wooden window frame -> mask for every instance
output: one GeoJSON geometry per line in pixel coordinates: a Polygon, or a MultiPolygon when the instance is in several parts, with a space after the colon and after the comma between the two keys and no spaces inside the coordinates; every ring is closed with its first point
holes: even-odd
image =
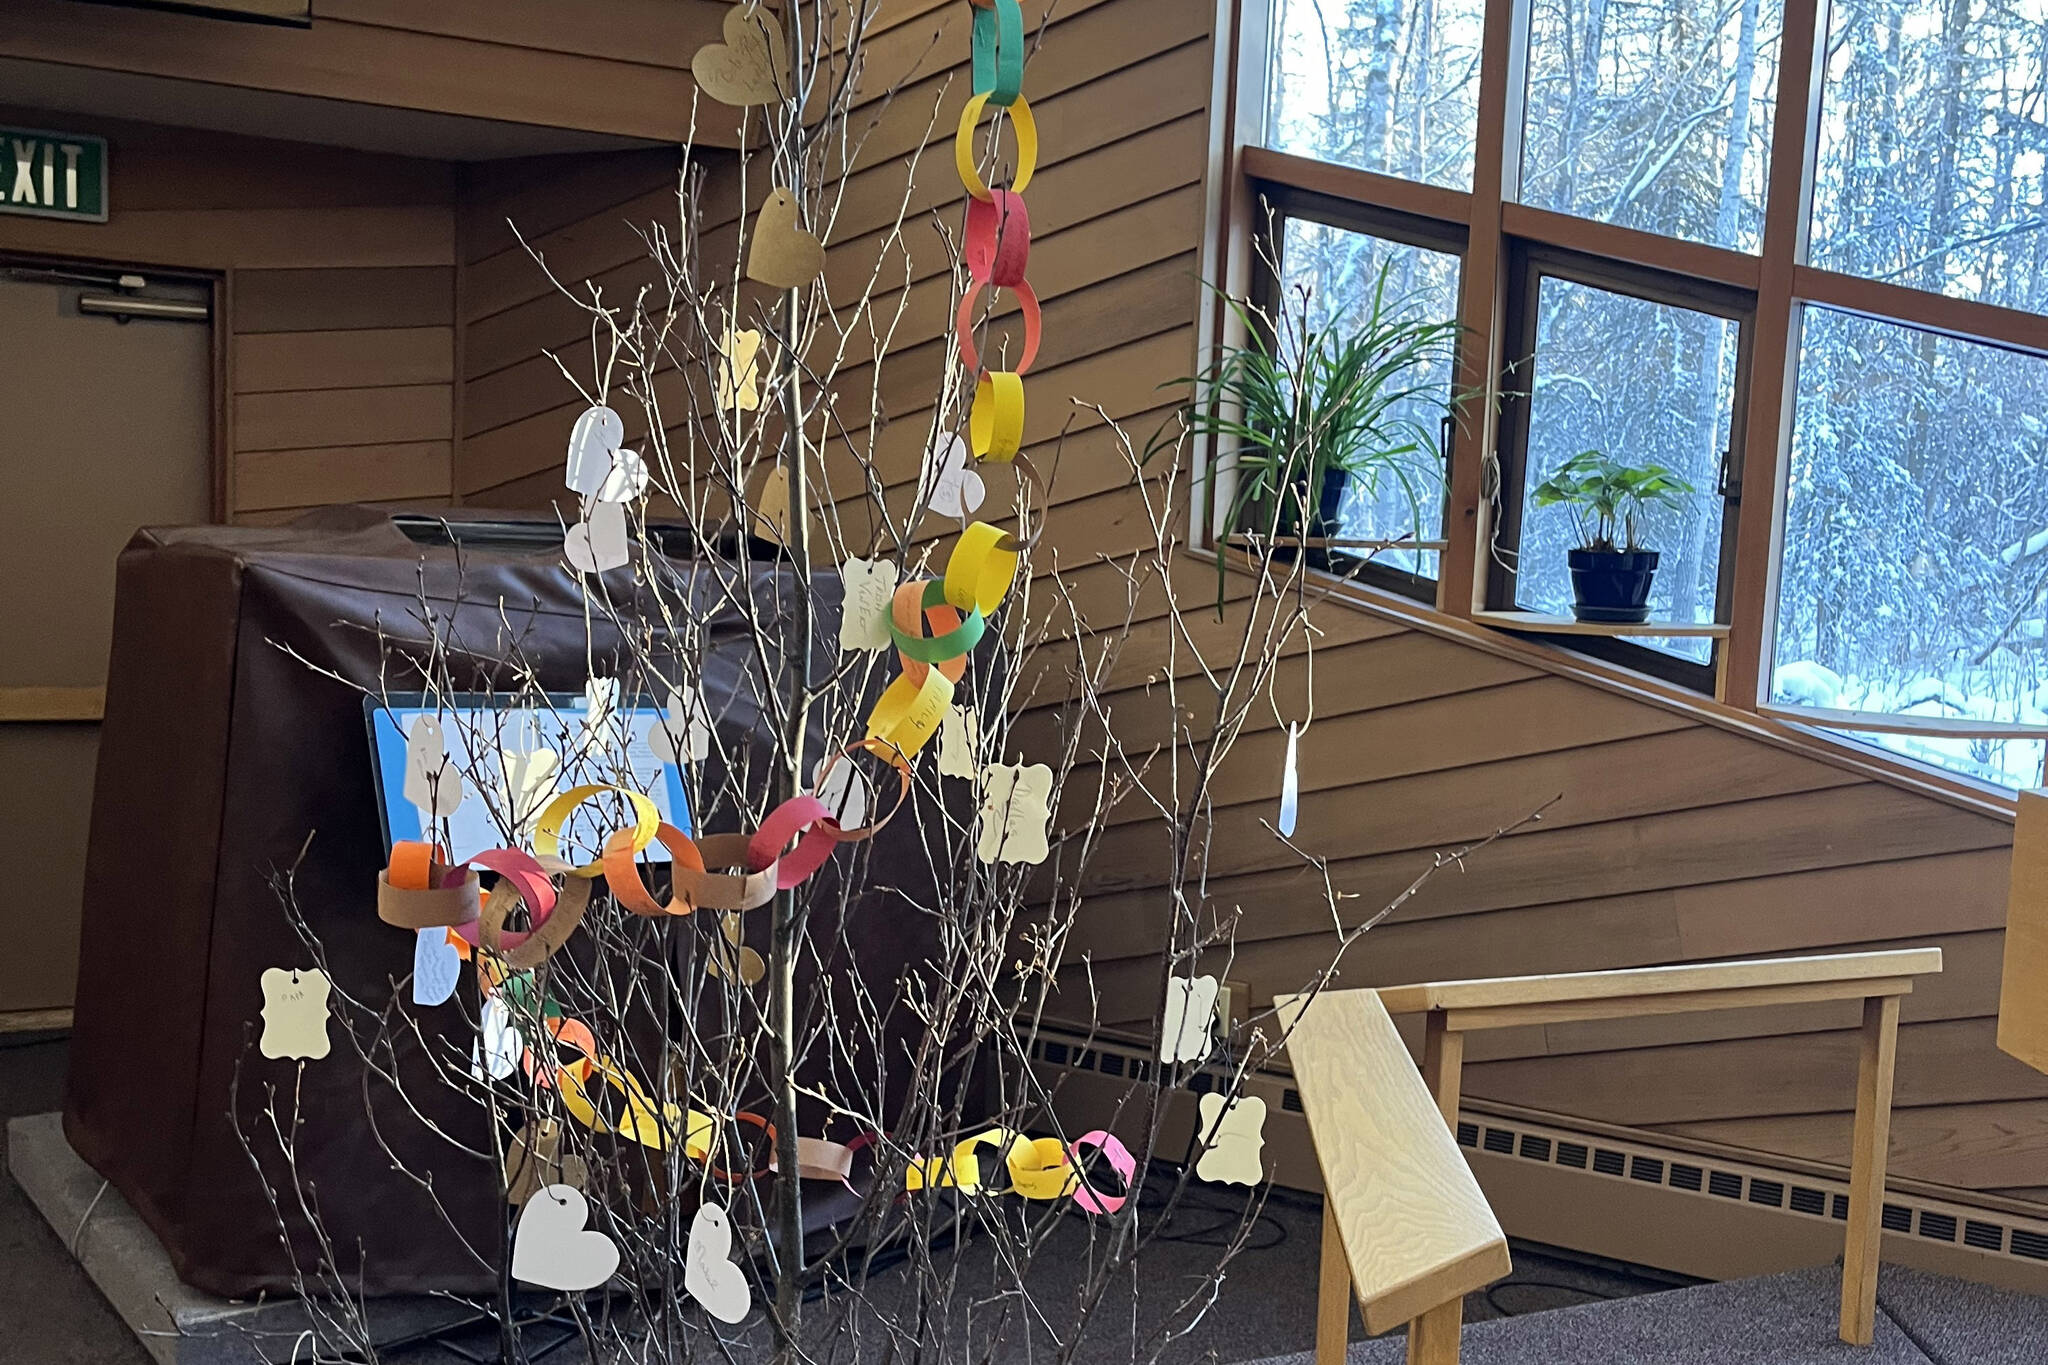
{"type": "MultiPolygon", "coordinates": [[[[1462,274],[1465,225],[1437,215],[1375,205],[1290,184],[1254,179],[1250,185],[1256,210],[1249,296],[1256,309],[1272,317],[1280,303],[1280,279],[1273,267],[1286,268],[1277,231],[1289,220],[1312,222],[1387,242],[1458,257],[1462,274]]],[[[1341,547],[1310,550],[1315,567],[1434,606],[1438,577],[1405,571],[1367,555],[1347,553],[1341,547]]],[[[1447,522],[1449,514],[1448,461],[1446,457],[1442,513],[1447,522]]],[[[1445,549],[1437,549],[1440,575],[1445,549]]]]}
{"type": "MultiPolygon", "coordinates": [[[[1504,353],[1511,373],[1532,375],[1542,280],[1556,279],[1736,323],[1739,329],[1728,443],[1716,489],[1701,489],[1723,500],[1715,600],[1718,622],[1730,591],[1741,499],[1748,360],[1753,343],[1756,303],[1754,292],[1720,279],[1670,272],[1613,256],[1557,247],[1511,235],[1504,238],[1507,304],[1503,320],[1504,353]]],[[[1519,547],[1521,523],[1526,507],[1532,404],[1526,383],[1515,382],[1498,394],[1496,538],[1519,547]]],[[[1709,662],[1701,663],[1620,636],[1605,638],[1595,635],[1571,640],[1569,647],[1706,694],[1716,692],[1722,642],[1711,641],[1709,662]]],[[[1483,599],[1492,613],[1521,611],[1517,596],[1518,555],[1488,553],[1484,568],[1483,599]]]]}
{"type": "MultiPolygon", "coordinates": [[[[2048,358],[2048,316],[1815,268],[1807,258],[1825,76],[1828,0],[1784,0],[1763,229],[1758,252],[1741,252],[1582,219],[1518,202],[1530,0],[1487,0],[1483,16],[1473,177],[1470,192],[1411,182],[1262,146],[1274,0],[1218,0],[1219,23],[1230,25],[1219,48],[1224,118],[1218,163],[1231,178],[1218,238],[1219,283],[1241,289],[1248,278],[1248,214],[1257,214],[1258,186],[1299,190],[1379,211],[1462,225],[1466,233],[1460,317],[1466,328],[1457,382],[1477,395],[1451,444],[1450,495],[1435,607],[1461,620],[1484,619],[1492,600],[1493,480],[1502,476],[1501,408],[1512,268],[1517,251],[1549,249],[1747,293],[1755,301],[1737,374],[1739,430],[1731,432],[1733,473],[1741,480],[1720,601],[1729,636],[1720,644],[1716,698],[1751,713],[1768,704],[1802,312],[1810,304],[2048,358]]],[[[1205,328],[1205,345],[1231,339],[1213,322],[1205,328]]]]}

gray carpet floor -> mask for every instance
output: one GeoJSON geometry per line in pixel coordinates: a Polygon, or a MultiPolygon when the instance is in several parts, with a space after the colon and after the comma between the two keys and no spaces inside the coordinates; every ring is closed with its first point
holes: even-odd
{"type": "MultiPolygon", "coordinates": [[[[1702,1285],[1629,1299],[1468,1325],[1462,1339],[1463,1365],[1819,1365],[2041,1365],[2048,1360],[2048,1301],[1888,1265],[1881,1270],[1876,1342],[1869,1350],[1846,1345],[1836,1338],[1840,1270],[1827,1266],[1754,1279],[1702,1285]]],[[[1405,1359],[1405,1343],[1398,1335],[1351,1345],[1347,1365],[1397,1365],[1405,1359]]],[[[1305,1352],[1273,1357],[1259,1365],[1308,1365],[1312,1356],[1305,1352]]]]}

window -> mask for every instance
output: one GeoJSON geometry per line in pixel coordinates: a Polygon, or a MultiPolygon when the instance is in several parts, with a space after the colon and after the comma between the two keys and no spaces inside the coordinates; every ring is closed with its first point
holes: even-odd
{"type": "Polygon", "coordinates": [[[2048,107],[2044,107],[2044,81],[2048,81],[2048,0],[2009,0],[1975,4],[1954,0],[1837,0],[1833,7],[1816,180],[1811,260],[1816,265],[1870,279],[2038,312],[2048,307],[2048,214],[2048,107]]]}
{"type": "MultiPolygon", "coordinates": [[[[1522,442],[1514,462],[1521,470],[1517,549],[1506,556],[1510,587],[1499,595],[1521,610],[1569,616],[1574,598],[1566,554],[1577,542],[1577,522],[1567,507],[1536,508],[1528,493],[1579,452],[1592,449],[1634,465],[1656,465],[1675,473],[1696,489],[1679,510],[1651,510],[1642,529],[1644,545],[1661,554],[1649,610],[1652,620],[1701,623],[1714,621],[1723,559],[1724,505],[1719,492],[1732,441],[1743,300],[1730,296],[1721,315],[1572,278],[1570,259],[1558,253],[1530,252],[1514,294],[1524,302],[1522,362],[1513,381],[1516,418],[1504,439],[1522,442]]],[[[1712,660],[1712,641],[1697,637],[1640,641],[1702,664],[1712,660]]]]}
{"type": "MultiPolygon", "coordinates": [[[[1403,315],[1434,323],[1455,320],[1461,258],[1443,244],[1425,245],[1372,233],[1285,212],[1276,219],[1278,282],[1276,305],[1292,310],[1305,309],[1310,327],[1356,328],[1367,312],[1384,273],[1386,302],[1403,315]]],[[[1398,405],[1395,420],[1431,434],[1431,449],[1376,477],[1351,479],[1338,507],[1337,533],[1350,552],[1335,558],[1355,562],[1363,575],[1433,599],[1425,589],[1436,577],[1446,492],[1439,430],[1444,405],[1417,398],[1398,405]],[[1401,541],[1430,542],[1428,549],[1371,546],[1357,542],[1401,541]]],[[[1435,362],[1407,381],[1448,396],[1452,389],[1451,356],[1446,348],[1435,362]]]]}
{"type": "Polygon", "coordinates": [[[1234,148],[1261,212],[1232,245],[1235,276],[1258,249],[1275,263],[1259,280],[1268,300],[1299,291],[1340,324],[1383,268],[1426,317],[1460,319],[1458,420],[1449,433],[1441,501],[1382,484],[1345,489],[1332,540],[1379,542],[1414,533],[1439,547],[1381,554],[1359,574],[1478,625],[1530,635],[1763,715],[1836,731],[1979,782],[2031,785],[2048,779],[2048,163],[2048,0],[1724,0],[1536,0],[1489,7],[1484,0],[1244,0],[1234,148]],[[1584,451],[1667,470],[1694,488],[1678,505],[1645,513],[1642,542],[1661,555],[1645,608],[1640,573],[1615,564],[1607,602],[1576,601],[1567,555],[1579,526],[1539,487],[1584,451]]]}
{"type": "Polygon", "coordinates": [[[1625,6],[1602,0],[1533,0],[1528,48],[1521,181],[1523,203],[1701,243],[1755,252],[1761,242],[1782,0],[1746,0],[1706,6],[1690,0],[1625,6]]]}
{"type": "MultiPolygon", "coordinates": [[[[2048,360],[1826,309],[1809,308],[1802,333],[1772,691],[1776,703],[1947,721],[2048,723],[2048,360]]],[[[2042,773],[2040,740],[1891,734],[1876,737],[1888,747],[2010,785],[2036,785],[2042,773]]]]}
{"type": "Polygon", "coordinates": [[[1483,0],[1275,0],[1265,143],[1279,150],[1414,181],[1458,188],[1470,187],[1473,169],[1483,0]]]}

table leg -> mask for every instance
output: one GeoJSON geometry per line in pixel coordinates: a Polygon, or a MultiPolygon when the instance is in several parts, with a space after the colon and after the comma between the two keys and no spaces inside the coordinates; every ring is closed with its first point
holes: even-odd
{"type": "Polygon", "coordinates": [[[1877,1284],[1900,1001],[1897,995],[1866,999],[1864,1005],[1850,1177],[1849,1208],[1843,1272],[1840,1336],[1844,1342],[1866,1346],[1874,1343],[1877,1284]]]}
{"type": "MultiPolygon", "coordinates": [[[[1443,1011],[1433,1011],[1426,1015],[1423,1076],[1447,1125],[1455,1132],[1461,1093],[1461,1079],[1464,1033],[1447,1029],[1443,1011]]],[[[1462,1299],[1454,1299],[1412,1320],[1408,1326],[1407,1365],[1458,1365],[1462,1319],[1462,1299]]]]}
{"type": "Polygon", "coordinates": [[[1345,1365],[1352,1297],[1352,1282],[1332,1201],[1326,1197],[1323,1211],[1314,1365],[1345,1365]]]}

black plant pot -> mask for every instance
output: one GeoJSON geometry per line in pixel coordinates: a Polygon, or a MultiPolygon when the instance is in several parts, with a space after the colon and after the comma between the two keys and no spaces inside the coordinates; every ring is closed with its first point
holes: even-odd
{"type": "Polygon", "coordinates": [[[1302,539],[1324,539],[1339,536],[1341,529],[1340,512],[1343,498],[1349,486],[1350,475],[1342,469],[1327,468],[1322,471],[1314,497],[1306,497],[1307,489],[1301,485],[1289,490],[1281,504],[1276,534],[1281,542],[1273,547],[1275,560],[1290,562],[1300,555],[1305,562],[1317,567],[1327,567],[1332,555],[1326,547],[1300,547],[1286,542],[1302,539]],[[1302,525],[1301,510],[1305,502],[1307,509],[1306,525],[1302,525]]]}
{"type": "Polygon", "coordinates": [[[1340,468],[1331,467],[1323,469],[1307,536],[1311,538],[1336,538],[1341,532],[1341,504],[1350,484],[1351,474],[1340,468]]]}
{"type": "Polygon", "coordinates": [[[1574,615],[1580,621],[1606,623],[1638,623],[1647,619],[1654,576],[1659,562],[1659,552],[1651,550],[1608,552],[1574,548],[1569,551],[1568,558],[1575,598],[1574,615]]]}

